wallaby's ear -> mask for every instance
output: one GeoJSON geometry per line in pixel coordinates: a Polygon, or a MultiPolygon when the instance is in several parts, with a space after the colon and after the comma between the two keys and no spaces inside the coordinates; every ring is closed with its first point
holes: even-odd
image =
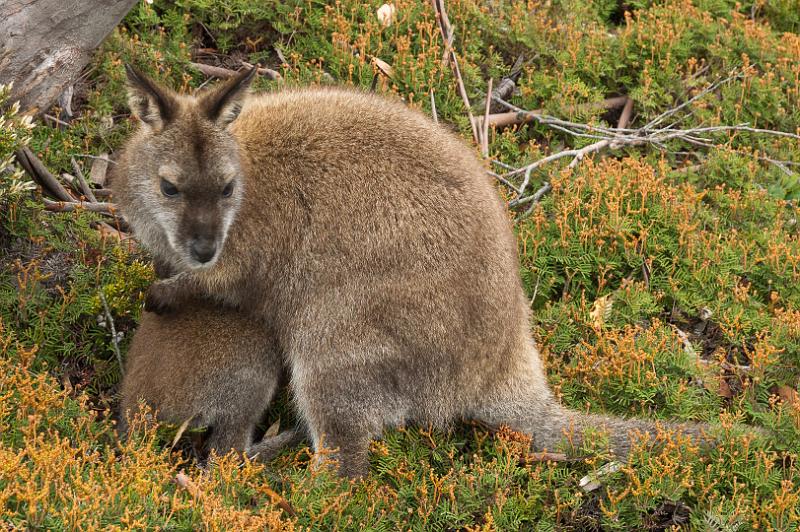
{"type": "Polygon", "coordinates": [[[201,100],[200,104],[209,120],[215,123],[222,128],[226,127],[237,118],[242,108],[247,91],[257,72],[257,67],[253,66],[249,69],[244,70],[228,81],[204,95],[201,100]]]}
{"type": "Polygon", "coordinates": [[[161,128],[174,118],[178,108],[178,103],[172,91],[159,85],[136,68],[129,64],[125,65],[128,83],[128,100],[131,111],[145,124],[157,129],[161,128]]]}

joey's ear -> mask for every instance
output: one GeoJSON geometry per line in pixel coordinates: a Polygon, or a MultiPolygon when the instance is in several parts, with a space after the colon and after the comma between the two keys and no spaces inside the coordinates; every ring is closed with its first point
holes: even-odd
{"type": "Polygon", "coordinates": [[[249,69],[244,70],[228,81],[207,93],[201,98],[200,105],[208,118],[220,127],[226,127],[237,118],[242,108],[247,91],[257,72],[257,67],[255,66],[249,69]]]}
{"type": "Polygon", "coordinates": [[[159,85],[136,68],[129,64],[125,65],[128,83],[128,100],[131,111],[144,123],[153,128],[160,129],[176,116],[178,105],[173,91],[159,85]]]}

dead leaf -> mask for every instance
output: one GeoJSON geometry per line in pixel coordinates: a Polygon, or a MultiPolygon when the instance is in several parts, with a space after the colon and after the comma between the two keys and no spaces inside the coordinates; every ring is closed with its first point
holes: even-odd
{"type": "Polygon", "coordinates": [[[728,398],[733,398],[733,393],[730,387],[724,377],[720,376],[718,379],[718,393],[721,397],[728,398]]]}
{"type": "Polygon", "coordinates": [[[174,480],[178,486],[188,491],[194,500],[199,499],[202,494],[198,486],[193,482],[189,476],[185,474],[184,470],[181,470],[176,476],[174,480]]]}
{"type": "Polygon", "coordinates": [[[697,353],[693,347],[687,333],[683,331],[676,326],[672,324],[671,325],[674,330],[676,334],[680,339],[683,345],[685,352],[689,355],[694,358],[698,358],[697,353]]]}
{"type": "Polygon", "coordinates": [[[266,485],[262,485],[260,489],[261,491],[270,497],[275,504],[292,517],[296,517],[297,513],[291,505],[286,499],[266,485]]]}
{"type": "Polygon", "coordinates": [[[597,329],[602,328],[605,322],[610,318],[613,302],[613,294],[608,294],[608,295],[600,297],[594,302],[592,311],[589,313],[593,326],[597,329]]]}
{"type": "Polygon", "coordinates": [[[194,415],[184,421],[180,426],[173,439],[170,449],[171,450],[173,449],[180,439],[181,437],[188,427],[190,422],[195,417],[194,415]]]}
{"type": "Polygon", "coordinates": [[[623,465],[619,462],[614,461],[607,463],[595,471],[584,477],[578,482],[583,491],[587,493],[597,489],[602,485],[601,478],[616,472],[620,470],[623,465]]]}
{"type": "Polygon", "coordinates": [[[128,239],[130,245],[135,246],[134,240],[130,240],[126,234],[121,232],[115,228],[104,222],[97,223],[96,229],[102,237],[109,238],[113,238],[114,240],[121,241],[128,239]]]}
{"type": "Polygon", "coordinates": [[[784,402],[792,406],[797,406],[800,402],[800,397],[797,391],[791,387],[786,385],[780,385],[776,387],[775,392],[782,400],[784,402]]]}
{"type": "Polygon", "coordinates": [[[90,171],[90,181],[102,188],[105,184],[109,162],[107,153],[103,153],[93,160],[90,171]]]}
{"type": "Polygon", "coordinates": [[[279,434],[280,426],[280,418],[277,419],[267,430],[264,435],[264,439],[274,437],[279,434]]]}
{"type": "Polygon", "coordinates": [[[386,62],[378,58],[373,56],[372,61],[375,65],[385,76],[389,77],[393,77],[393,67],[386,62]]]}
{"type": "Polygon", "coordinates": [[[379,21],[384,28],[390,27],[394,20],[396,12],[396,7],[392,4],[384,4],[377,10],[376,15],[379,21]]]}

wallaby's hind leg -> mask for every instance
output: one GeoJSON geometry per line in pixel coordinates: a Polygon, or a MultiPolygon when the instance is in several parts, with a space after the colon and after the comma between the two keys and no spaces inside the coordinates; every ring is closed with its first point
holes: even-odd
{"type": "Polygon", "coordinates": [[[366,476],[369,471],[369,448],[372,437],[367,433],[353,430],[348,427],[337,427],[335,423],[322,423],[317,426],[312,433],[312,438],[316,455],[314,460],[316,465],[326,460],[334,460],[338,465],[338,474],[350,478],[360,478],[366,476]]]}
{"type": "Polygon", "coordinates": [[[230,413],[225,413],[217,416],[212,422],[211,429],[211,433],[206,443],[206,447],[210,454],[213,449],[218,456],[224,456],[232,450],[240,454],[250,447],[253,441],[253,433],[258,417],[251,415],[245,415],[230,413]]]}
{"type": "Polygon", "coordinates": [[[352,478],[364,476],[368,473],[368,456],[371,439],[381,434],[383,421],[390,415],[391,401],[382,395],[382,389],[369,378],[369,367],[345,368],[292,368],[292,386],[298,411],[304,420],[316,454],[315,460],[334,459],[338,462],[340,474],[352,478]]]}
{"type": "MultiPolygon", "coordinates": [[[[253,436],[254,430],[262,415],[272,402],[276,394],[281,377],[281,370],[276,361],[271,373],[255,374],[249,379],[231,379],[225,388],[215,391],[216,399],[206,414],[207,420],[212,426],[212,431],[206,446],[210,453],[213,448],[219,456],[227,454],[232,449],[241,455],[253,444],[253,436]]],[[[277,361],[279,356],[271,351],[268,355],[277,361]]]]}

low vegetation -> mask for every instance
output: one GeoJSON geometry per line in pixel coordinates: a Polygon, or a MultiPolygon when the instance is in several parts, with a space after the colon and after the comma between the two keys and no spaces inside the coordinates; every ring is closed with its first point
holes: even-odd
{"type": "MultiPolygon", "coordinates": [[[[796,530],[800,521],[800,231],[797,202],[800,197],[800,11],[797,1],[666,0],[446,1],[463,82],[475,116],[482,117],[488,79],[496,86],[522,55],[517,90],[506,99],[515,106],[595,127],[617,127],[622,109],[593,104],[625,94],[635,102],[627,128],[637,130],[672,109],[660,126],[686,129],[747,124],[750,130],[697,131],[692,138],[606,148],[570,166],[570,156],[532,170],[526,195],[550,184],[540,201],[513,206],[524,175],[512,171],[563,150],[586,147],[596,141],[535,120],[489,131],[487,169],[507,177],[496,188],[508,200],[519,243],[521,273],[531,301],[533,330],[546,361],[551,382],[566,404],[584,410],[653,418],[709,421],[724,434],[710,451],[665,432],[653,450],[644,445],[614,472],[597,475],[610,457],[577,448],[566,461],[547,461],[531,453],[523,435],[465,424],[445,433],[417,426],[388,432],[372,448],[371,476],[355,484],[309,468],[309,449],[292,448],[270,464],[240,463],[223,456],[205,470],[171,444],[175,428],[142,426],[136,438],[122,444],[115,435],[112,417],[121,370],[113,346],[119,340],[123,356],[141,311],[143,292],[155,276],[147,257],[132,241],[98,229],[99,214],[47,212],[12,157],[16,148],[27,144],[55,174],[72,171],[71,156],[88,170],[93,156],[114,151],[135,126],[125,106],[123,62],[130,61],[186,92],[207,83],[193,62],[235,69],[245,60],[279,71],[282,80],[258,79],[256,90],[279,90],[285,85],[344,84],[393,94],[429,114],[433,98],[439,119],[472,143],[472,131],[431,2],[395,0],[392,18],[379,20],[377,1],[158,0],[139,3],[99,50],[75,87],[74,117],[28,121],[5,100],[0,123],[0,526],[24,529],[167,528],[171,529],[660,530],[796,530]],[[741,422],[771,429],[769,440],[736,429],[741,422]],[[119,338],[112,337],[100,294],[106,299],[119,338]],[[586,491],[580,479],[597,476],[600,487],[586,491]]],[[[269,420],[292,417],[285,396],[269,420]]]]}

